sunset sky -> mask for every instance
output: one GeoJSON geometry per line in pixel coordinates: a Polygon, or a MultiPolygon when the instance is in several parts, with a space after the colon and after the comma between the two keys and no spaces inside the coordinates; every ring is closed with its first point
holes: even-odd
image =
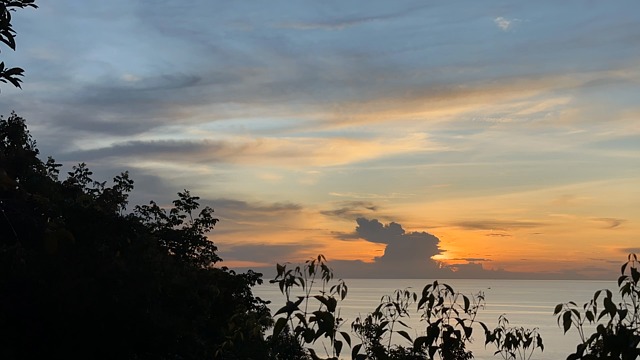
{"type": "Polygon", "coordinates": [[[136,183],[131,204],[155,201],[168,206],[179,190],[188,189],[213,208],[220,221],[211,235],[226,266],[263,268],[324,253],[342,277],[428,277],[615,278],[628,252],[640,252],[640,5],[637,1],[481,1],[365,1],[57,0],[39,2],[40,8],[15,12],[17,52],[2,48],[4,63],[25,68],[23,91],[2,85],[0,103],[4,116],[13,110],[26,119],[44,158],[50,154],[69,169],[74,164],[85,161],[98,179],[108,179],[128,169],[136,183]]]}

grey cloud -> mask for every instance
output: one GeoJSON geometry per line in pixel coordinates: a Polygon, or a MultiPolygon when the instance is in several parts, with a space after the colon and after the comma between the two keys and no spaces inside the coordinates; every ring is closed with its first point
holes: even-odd
{"type": "Polygon", "coordinates": [[[188,157],[195,161],[194,155],[204,153],[208,153],[212,155],[208,159],[215,161],[217,151],[224,149],[227,144],[223,142],[199,141],[201,142],[180,140],[181,141],[167,140],[159,141],[132,141],[117,143],[109,147],[67,153],[62,155],[61,159],[65,160],[70,159],[84,159],[85,161],[113,157],[161,157],[164,159],[179,159],[183,157],[188,157]]]}
{"type": "Polygon", "coordinates": [[[611,268],[602,267],[598,266],[585,266],[578,268],[572,269],[573,272],[580,273],[587,273],[591,272],[602,273],[610,272],[611,268]]]}
{"type": "Polygon", "coordinates": [[[350,220],[354,220],[368,215],[369,214],[377,212],[379,207],[373,203],[364,201],[344,201],[336,203],[337,208],[326,210],[320,211],[320,213],[326,216],[335,217],[350,220]]]}
{"type": "MultiPolygon", "coordinates": [[[[84,161],[108,158],[123,158],[127,159],[134,158],[159,159],[166,161],[180,161],[216,163],[227,163],[242,159],[249,151],[260,150],[263,144],[260,139],[244,142],[236,142],[217,140],[167,140],[133,141],[119,142],[108,147],[64,153],[59,157],[64,160],[73,160],[80,159],[84,161]]],[[[269,158],[290,158],[300,155],[278,149],[269,149],[268,154],[269,158]]]]}
{"type": "Polygon", "coordinates": [[[405,231],[400,224],[393,222],[385,225],[381,223],[376,219],[372,220],[368,220],[364,218],[358,218],[357,221],[356,234],[362,238],[371,242],[377,243],[388,244],[392,243],[396,241],[405,234],[405,231]]]}
{"type": "Polygon", "coordinates": [[[629,254],[640,254],[640,247],[633,247],[629,248],[623,248],[619,250],[626,255],[629,254]]]}
{"type": "Polygon", "coordinates": [[[340,30],[351,27],[364,24],[381,21],[390,20],[410,14],[412,14],[429,6],[421,6],[413,7],[400,11],[396,11],[386,14],[372,14],[368,16],[361,16],[343,17],[322,21],[315,22],[311,21],[302,22],[283,22],[276,25],[279,28],[303,30],[340,30]]]}
{"type": "MultiPolygon", "coordinates": [[[[216,216],[220,218],[222,224],[211,234],[214,241],[216,235],[227,235],[234,234],[239,240],[247,234],[256,233],[262,233],[264,228],[270,226],[277,226],[281,227],[286,225],[278,224],[278,220],[293,216],[303,211],[303,207],[298,204],[287,202],[263,203],[265,202],[249,202],[241,200],[225,198],[217,198],[213,199],[201,199],[201,204],[210,206],[215,210],[216,216]]],[[[290,226],[296,228],[295,224],[290,226]]]]}
{"type": "MultiPolygon", "coordinates": [[[[146,132],[161,126],[190,121],[180,114],[180,108],[207,104],[206,94],[194,87],[203,88],[207,86],[222,86],[219,79],[205,78],[201,75],[193,75],[181,73],[175,73],[143,78],[138,81],[127,83],[121,80],[111,79],[102,79],[100,83],[87,85],[76,90],[74,96],[58,99],[63,106],[56,104],[48,104],[52,112],[51,126],[94,133],[103,133],[117,135],[134,135],[146,132]]],[[[224,80],[225,84],[233,80],[224,80]]]]}
{"type": "Polygon", "coordinates": [[[614,260],[599,258],[590,258],[589,260],[595,261],[599,261],[611,264],[618,264],[621,262],[618,260],[614,260]]]}
{"type": "Polygon", "coordinates": [[[219,254],[223,259],[228,261],[235,260],[241,260],[250,259],[257,262],[272,264],[275,264],[283,258],[299,258],[299,251],[304,248],[304,244],[290,244],[282,245],[262,244],[240,245],[227,247],[223,244],[217,244],[219,248],[219,254]]]}
{"type": "Polygon", "coordinates": [[[640,135],[636,134],[632,135],[619,136],[609,139],[588,144],[588,146],[593,147],[600,150],[609,150],[613,149],[620,150],[638,150],[640,147],[640,135]]]}
{"type": "MultiPolygon", "coordinates": [[[[188,121],[173,107],[178,103],[182,108],[195,100],[188,97],[168,94],[170,92],[180,92],[180,88],[188,85],[184,83],[171,85],[172,80],[166,79],[166,83],[154,85],[159,89],[138,89],[127,86],[108,85],[79,87],[73,90],[69,89],[70,95],[56,93],[55,98],[49,93],[46,98],[32,98],[16,108],[21,114],[28,114],[29,120],[41,123],[48,128],[48,133],[54,132],[59,134],[58,139],[67,140],[72,140],[79,137],[93,136],[97,137],[103,134],[122,136],[130,136],[150,131],[156,128],[170,124],[174,125],[188,121]],[[168,91],[159,88],[177,86],[168,91]],[[41,113],[35,113],[34,109],[41,109],[41,113]]],[[[70,79],[59,79],[58,82],[70,82],[70,79]]]]}
{"type": "Polygon", "coordinates": [[[442,253],[438,246],[440,240],[431,234],[424,232],[413,232],[407,233],[400,224],[393,222],[384,225],[375,219],[371,220],[363,218],[358,218],[354,235],[368,241],[387,245],[383,255],[375,258],[374,263],[370,264],[354,261],[336,261],[335,266],[336,270],[352,274],[356,277],[403,278],[425,278],[436,275],[443,275],[439,265],[432,257],[442,253]]]}
{"type": "Polygon", "coordinates": [[[502,233],[489,233],[491,234],[486,234],[486,236],[493,237],[510,237],[513,235],[502,233]]]}
{"type": "Polygon", "coordinates": [[[492,261],[491,259],[481,258],[453,258],[448,260],[456,261],[460,261],[475,262],[488,262],[492,261]]]}
{"type": "Polygon", "coordinates": [[[218,207],[231,213],[243,214],[250,213],[263,213],[272,214],[276,213],[280,215],[283,213],[292,212],[298,212],[302,210],[302,206],[298,204],[286,202],[278,202],[269,204],[259,203],[254,203],[252,204],[245,201],[223,198],[217,198],[219,199],[209,200],[218,207]]]}
{"type": "Polygon", "coordinates": [[[544,226],[544,223],[528,221],[511,221],[489,220],[471,220],[467,221],[460,221],[451,224],[454,226],[470,230],[497,230],[504,231],[512,229],[534,228],[544,226]]]}
{"type": "MultiPolygon", "coordinates": [[[[130,197],[130,204],[133,205],[148,204],[151,199],[161,204],[164,203],[168,203],[177,198],[177,192],[183,190],[167,183],[162,177],[149,174],[143,171],[136,169],[129,169],[130,178],[134,180],[134,189],[130,197]]],[[[133,209],[131,205],[129,209],[133,209]]]]}
{"type": "Polygon", "coordinates": [[[607,229],[614,229],[619,227],[626,221],[625,219],[613,218],[593,218],[592,220],[603,224],[602,228],[607,229]]]}

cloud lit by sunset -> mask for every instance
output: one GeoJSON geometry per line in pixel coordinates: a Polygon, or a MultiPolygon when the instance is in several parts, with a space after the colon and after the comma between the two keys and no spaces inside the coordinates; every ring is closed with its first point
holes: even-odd
{"type": "Polygon", "coordinates": [[[187,188],[213,209],[220,220],[210,237],[227,267],[267,268],[278,262],[299,261],[323,252],[342,277],[611,278],[628,252],[638,251],[640,228],[640,36],[637,2],[556,4],[484,2],[371,2],[365,7],[357,3],[273,2],[268,7],[260,3],[194,1],[191,5],[156,6],[150,2],[116,0],[89,5],[76,0],[43,1],[38,11],[15,14],[20,27],[20,51],[6,55],[8,63],[19,63],[26,71],[24,90],[3,88],[0,102],[7,113],[13,109],[27,119],[42,154],[53,156],[69,170],[74,163],[85,162],[103,179],[128,169],[137,184],[130,203],[147,203],[152,199],[167,207],[176,192],[187,188]],[[62,34],[66,41],[50,41],[62,34]]]}

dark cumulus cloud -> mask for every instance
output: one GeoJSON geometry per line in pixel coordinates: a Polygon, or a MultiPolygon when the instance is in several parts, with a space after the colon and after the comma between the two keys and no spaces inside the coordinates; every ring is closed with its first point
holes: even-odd
{"type": "Polygon", "coordinates": [[[353,234],[349,238],[360,238],[370,242],[387,245],[383,255],[375,258],[374,263],[366,263],[358,261],[337,261],[335,267],[337,271],[351,274],[355,277],[401,278],[426,278],[441,275],[451,270],[441,268],[438,262],[431,258],[442,253],[439,244],[439,239],[435,236],[426,232],[406,232],[400,224],[393,222],[384,224],[376,219],[370,220],[362,217],[355,220],[357,225],[353,234]]]}
{"type": "Polygon", "coordinates": [[[343,234],[341,238],[347,241],[357,238],[374,243],[386,245],[384,252],[381,256],[375,258],[373,263],[367,263],[360,261],[335,261],[331,263],[337,274],[342,274],[346,277],[363,278],[395,278],[399,279],[408,278],[434,279],[461,278],[475,279],[480,278],[528,278],[561,276],[556,274],[546,275],[510,272],[502,270],[487,270],[481,264],[491,260],[484,258],[478,258],[474,257],[453,259],[467,262],[462,264],[448,265],[433,259],[434,256],[444,254],[444,250],[440,248],[440,239],[434,235],[424,231],[406,232],[400,223],[392,222],[385,224],[376,219],[356,218],[357,225],[353,234],[343,234]]]}

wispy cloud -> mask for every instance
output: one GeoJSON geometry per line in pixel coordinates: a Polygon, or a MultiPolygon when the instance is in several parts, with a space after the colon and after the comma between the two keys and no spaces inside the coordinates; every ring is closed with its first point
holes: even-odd
{"type": "Polygon", "coordinates": [[[349,17],[341,16],[321,21],[303,21],[283,22],[276,24],[277,28],[300,30],[343,30],[343,29],[374,22],[380,22],[392,20],[413,14],[418,11],[427,7],[423,5],[421,6],[408,8],[401,11],[392,11],[388,13],[375,13],[374,10],[360,9],[365,13],[369,13],[369,16],[353,16],[349,17]]]}
{"type": "Polygon", "coordinates": [[[322,215],[341,218],[351,220],[368,216],[377,212],[379,208],[376,204],[370,202],[360,201],[345,201],[343,202],[338,202],[334,208],[330,210],[325,210],[319,211],[322,215]]]}
{"type": "Polygon", "coordinates": [[[453,261],[457,261],[474,262],[489,262],[493,260],[485,258],[480,258],[471,257],[467,258],[451,258],[447,260],[453,261]]]}
{"type": "Polygon", "coordinates": [[[615,229],[619,227],[626,221],[625,219],[613,218],[594,218],[590,220],[600,224],[604,229],[615,229]]]}
{"type": "Polygon", "coordinates": [[[640,247],[631,247],[627,248],[623,248],[619,250],[626,255],[629,254],[640,254],[640,247]]]}
{"type": "Polygon", "coordinates": [[[525,220],[519,221],[515,221],[493,220],[486,219],[484,220],[473,220],[461,221],[452,223],[452,225],[465,229],[470,230],[505,230],[535,228],[545,226],[545,224],[541,222],[531,221],[525,220]]]}
{"type": "Polygon", "coordinates": [[[521,21],[518,19],[510,19],[500,16],[493,19],[494,22],[501,30],[506,31],[510,30],[516,23],[521,21]]]}
{"type": "Polygon", "coordinates": [[[512,235],[504,233],[490,233],[485,235],[491,237],[496,237],[500,238],[505,237],[511,237],[512,235]]]}
{"type": "Polygon", "coordinates": [[[402,199],[409,198],[416,195],[415,194],[399,193],[390,193],[386,194],[370,193],[346,192],[347,193],[337,192],[330,192],[329,195],[337,197],[351,198],[356,199],[402,199]]]}
{"type": "Polygon", "coordinates": [[[177,140],[145,141],[133,141],[118,143],[108,147],[74,152],[64,155],[62,159],[83,159],[87,160],[104,158],[153,159],[168,162],[180,162],[185,161],[203,163],[238,163],[247,164],[256,163],[263,164],[268,163],[282,167],[317,166],[336,166],[403,154],[433,151],[439,147],[431,143],[424,134],[412,134],[401,138],[389,138],[365,140],[342,138],[262,138],[252,139],[240,138],[232,140],[205,140],[199,141],[177,140]]]}

